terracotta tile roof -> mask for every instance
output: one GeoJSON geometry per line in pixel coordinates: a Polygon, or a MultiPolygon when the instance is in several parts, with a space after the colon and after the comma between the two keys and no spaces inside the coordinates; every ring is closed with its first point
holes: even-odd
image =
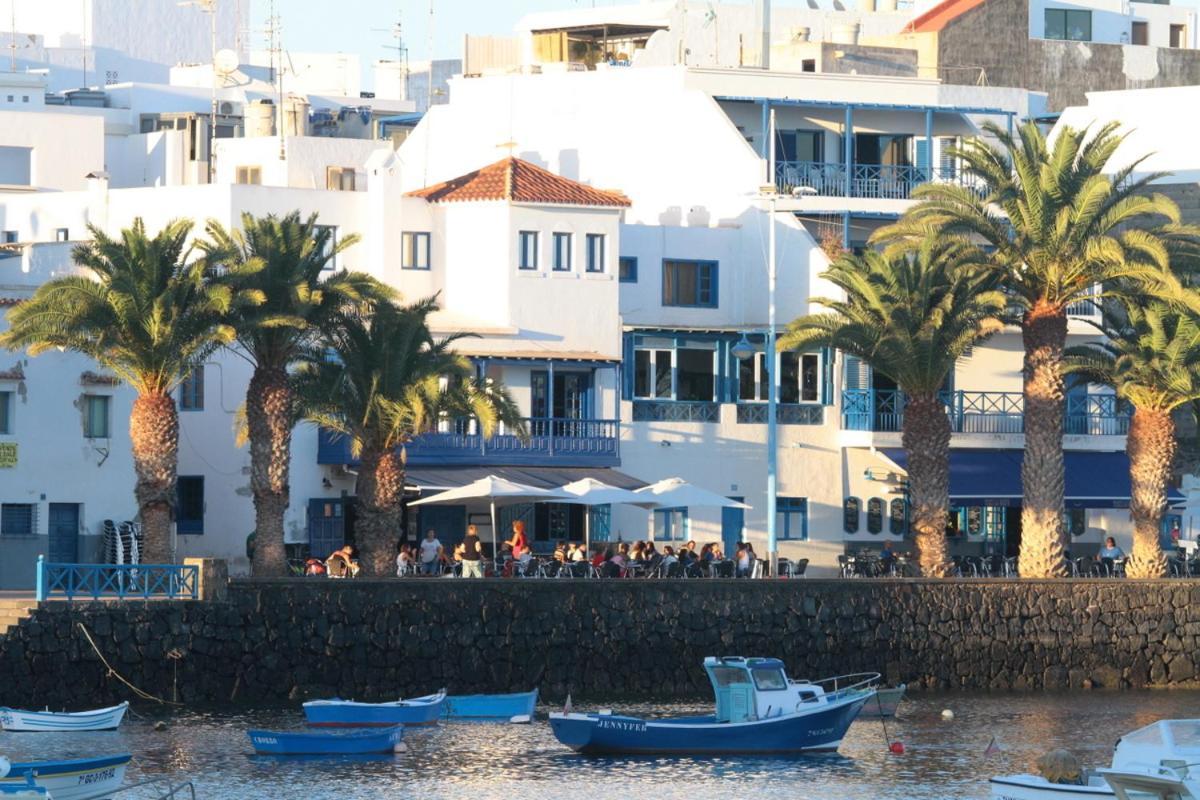
{"type": "Polygon", "coordinates": [[[558,175],[524,160],[513,157],[509,157],[465,175],[428,187],[408,193],[409,196],[420,197],[430,202],[452,202],[494,200],[505,200],[513,202],[615,207],[628,207],[632,203],[622,192],[597,189],[587,185],[558,175]]]}
{"type": "Polygon", "coordinates": [[[948,23],[962,14],[986,2],[986,0],[944,0],[914,19],[905,27],[904,32],[932,32],[941,31],[948,23]]]}

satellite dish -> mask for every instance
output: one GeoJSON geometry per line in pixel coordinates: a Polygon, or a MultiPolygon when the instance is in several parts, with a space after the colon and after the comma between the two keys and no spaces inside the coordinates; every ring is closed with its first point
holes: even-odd
{"type": "Polygon", "coordinates": [[[238,70],[239,65],[239,57],[235,51],[228,49],[221,49],[214,55],[214,69],[217,74],[223,76],[227,76],[238,70]]]}

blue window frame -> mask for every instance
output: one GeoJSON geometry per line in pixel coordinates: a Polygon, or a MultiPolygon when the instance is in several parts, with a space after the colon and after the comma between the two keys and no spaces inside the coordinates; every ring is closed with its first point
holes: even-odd
{"type": "Polygon", "coordinates": [[[654,541],[687,541],[689,532],[688,508],[684,507],[656,509],[654,513],[654,541]]]}
{"type": "Polygon", "coordinates": [[[198,535],[204,533],[204,514],[205,510],[204,487],[204,476],[184,476],[180,475],[177,480],[177,500],[176,529],[178,534],[185,535],[198,535]]]}
{"type": "Polygon", "coordinates": [[[518,268],[522,270],[534,270],[538,269],[539,257],[539,233],[535,231],[519,231],[518,236],[519,251],[518,258],[518,268]]]}
{"type": "Polygon", "coordinates": [[[662,296],[662,306],[670,306],[712,308],[718,307],[718,262],[708,261],[665,259],[663,263],[662,296]]]}
{"type": "Polygon", "coordinates": [[[776,497],[776,527],[777,537],[782,540],[808,540],[807,519],[807,499],[795,497],[776,497]]]}
{"type": "Polygon", "coordinates": [[[586,234],[586,241],[587,253],[586,268],[587,273],[604,273],[606,258],[606,236],[602,234],[586,234]]]}
{"type": "Polygon", "coordinates": [[[409,270],[429,270],[431,266],[431,234],[427,232],[402,232],[402,269],[409,270]]]}
{"type": "Polygon", "coordinates": [[[7,435],[12,433],[12,403],[13,391],[0,391],[0,435],[7,435]]]}
{"type": "Polygon", "coordinates": [[[204,364],[199,364],[181,382],[179,388],[179,401],[178,406],[181,411],[199,411],[204,409],[204,364]]]}
{"type": "Polygon", "coordinates": [[[637,269],[638,265],[638,261],[636,257],[623,256],[619,258],[619,281],[622,282],[636,283],[638,279],[637,269]]]}
{"type": "Polygon", "coordinates": [[[26,503],[5,503],[0,506],[0,535],[9,536],[31,536],[36,534],[36,504],[26,503]]]}
{"type": "Polygon", "coordinates": [[[554,251],[553,266],[553,270],[557,272],[568,272],[572,270],[573,233],[554,232],[553,237],[554,251]]]}
{"type": "Polygon", "coordinates": [[[110,397],[106,395],[85,395],[85,409],[84,434],[86,438],[110,438],[110,397]]]}

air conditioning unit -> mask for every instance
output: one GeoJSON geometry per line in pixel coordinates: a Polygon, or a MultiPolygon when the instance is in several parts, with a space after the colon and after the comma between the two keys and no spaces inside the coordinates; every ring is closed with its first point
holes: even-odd
{"type": "Polygon", "coordinates": [[[235,106],[233,102],[224,101],[219,104],[219,113],[222,115],[231,115],[235,113],[235,106]]]}

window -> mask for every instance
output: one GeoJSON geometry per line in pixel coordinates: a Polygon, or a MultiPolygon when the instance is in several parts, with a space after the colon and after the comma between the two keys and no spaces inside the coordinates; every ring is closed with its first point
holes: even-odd
{"type": "Polygon", "coordinates": [[[355,191],[355,169],[352,167],[327,167],[327,190],[336,191],[355,191]]]}
{"type": "Polygon", "coordinates": [[[848,497],[844,499],[843,520],[843,526],[846,533],[854,534],[858,532],[860,523],[861,501],[855,497],[848,497]]]}
{"type": "Polygon", "coordinates": [[[637,273],[637,267],[638,263],[637,258],[624,256],[619,258],[618,262],[619,266],[619,282],[625,282],[636,283],[638,278],[637,273]]]}
{"type": "Polygon", "coordinates": [[[663,260],[663,281],[662,302],[663,306],[706,307],[717,308],[717,287],[718,267],[717,262],[704,261],[663,260]]]}
{"type": "Polygon", "coordinates": [[[3,243],[8,244],[18,243],[18,231],[12,230],[3,231],[3,243]]]}
{"type": "Polygon", "coordinates": [[[12,405],[13,391],[0,391],[0,435],[8,435],[12,433],[12,405]]]}
{"type": "Polygon", "coordinates": [[[572,249],[573,235],[569,233],[554,232],[553,237],[554,250],[553,271],[568,272],[572,270],[572,249]]]}
{"type": "Polygon", "coordinates": [[[535,231],[520,231],[518,235],[519,250],[518,267],[522,270],[538,270],[539,258],[539,233],[535,231]]]}
{"type": "Polygon", "coordinates": [[[240,166],[236,168],[236,174],[235,183],[245,185],[261,185],[261,168],[257,166],[240,166]]]}
{"type": "Polygon", "coordinates": [[[335,270],[337,267],[337,226],[319,225],[313,225],[313,236],[315,240],[320,241],[324,240],[324,246],[322,249],[322,254],[326,259],[323,270],[335,270]]]}
{"type": "Polygon", "coordinates": [[[779,399],[781,403],[814,403],[820,401],[820,359],[818,354],[800,354],[792,352],[780,353],[780,372],[779,399]]]}
{"type": "Polygon", "coordinates": [[[204,410],[204,365],[202,364],[196,367],[184,378],[179,387],[179,409],[186,411],[204,410]]]}
{"type": "Polygon", "coordinates": [[[204,491],[204,476],[184,476],[180,475],[177,480],[177,493],[176,526],[177,533],[183,535],[204,534],[204,514],[205,510],[204,491]]]}
{"type": "Polygon", "coordinates": [[[605,273],[605,235],[601,234],[586,234],[586,240],[587,254],[586,271],[590,273],[605,273]]]}
{"type": "Polygon", "coordinates": [[[673,394],[672,367],[673,353],[672,349],[637,349],[634,354],[634,397],[644,399],[670,399],[673,394]]]}
{"type": "Polygon", "coordinates": [[[55,234],[55,242],[70,242],[69,229],[64,227],[62,228],[57,228],[55,234]]]}
{"type": "Polygon", "coordinates": [[[1088,10],[1066,9],[1045,9],[1045,17],[1044,38],[1056,40],[1091,41],[1092,37],[1092,12],[1088,10]]]}
{"type": "Polygon", "coordinates": [[[756,668],[751,671],[756,688],[760,691],[781,691],[787,689],[787,682],[783,672],[778,669],[756,668]]]}
{"type": "Polygon", "coordinates": [[[427,232],[403,232],[402,237],[402,269],[417,270],[429,270],[431,266],[431,234],[427,232]]]}
{"type": "Polygon", "coordinates": [[[776,497],[776,531],[778,539],[807,540],[807,499],[792,497],[776,497]]]}
{"type": "Polygon", "coordinates": [[[1131,23],[1131,44],[1136,45],[1149,45],[1148,23],[1143,21],[1135,21],[1131,23]]]}
{"type": "Polygon", "coordinates": [[[1182,24],[1171,24],[1169,28],[1169,47],[1174,48],[1183,48],[1187,46],[1186,41],[1186,26],[1182,24]]]}
{"type": "Polygon", "coordinates": [[[84,395],[85,404],[84,435],[87,438],[110,438],[110,396],[104,395],[84,395]]]}
{"type": "Polygon", "coordinates": [[[884,504],[882,499],[878,498],[872,498],[868,500],[867,509],[867,529],[870,534],[880,534],[883,529],[883,516],[884,504]]]}
{"type": "Polygon", "coordinates": [[[801,71],[808,73],[816,73],[816,59],[802,59],[801,66],[801,71]]]}
{"type": "Polygon", "coordinates": [[[688,539],[689,524],[688,517],[688,509],[685,507],[657,509],[654,513],[654,541],[670,541],[675,540],[684,541],[688,539]]]}
{"type": "Polygon", "coordinates": [[[908,530],[908,510],[906,501],[902,498],[894,498],[890,504],[889,529],[891,534],[902,536],[907,534],[908,530]]]}
{"type": "Polygon", "coordinates": [[[9,536],[31,536],[36,534],[36,504],[6,503],[0,506],[0,535],[9,536]]]}
{"type": "Polygon", "coordinates": [[[715,349],[696,347],[678,347],[676,351],[676,401],[711,402],[715,400],[716,373],[715,349]]]}
{"type": "Polygon", "coordinates": [[[1087,531],[1086,518],[1086,509],[1082,508],[1071,508],[1063,511],[1064,528],[1070,536],[1077,537],[1084,535],[1087,531]]]}
{"type": "Polygon", "coordinates": [[[738,361],[739,383],[739,390],[738,397],[739,401],[764,401],[768,400],[769,385],[765,353],[757,352],[754,357],[738,361]]]}

